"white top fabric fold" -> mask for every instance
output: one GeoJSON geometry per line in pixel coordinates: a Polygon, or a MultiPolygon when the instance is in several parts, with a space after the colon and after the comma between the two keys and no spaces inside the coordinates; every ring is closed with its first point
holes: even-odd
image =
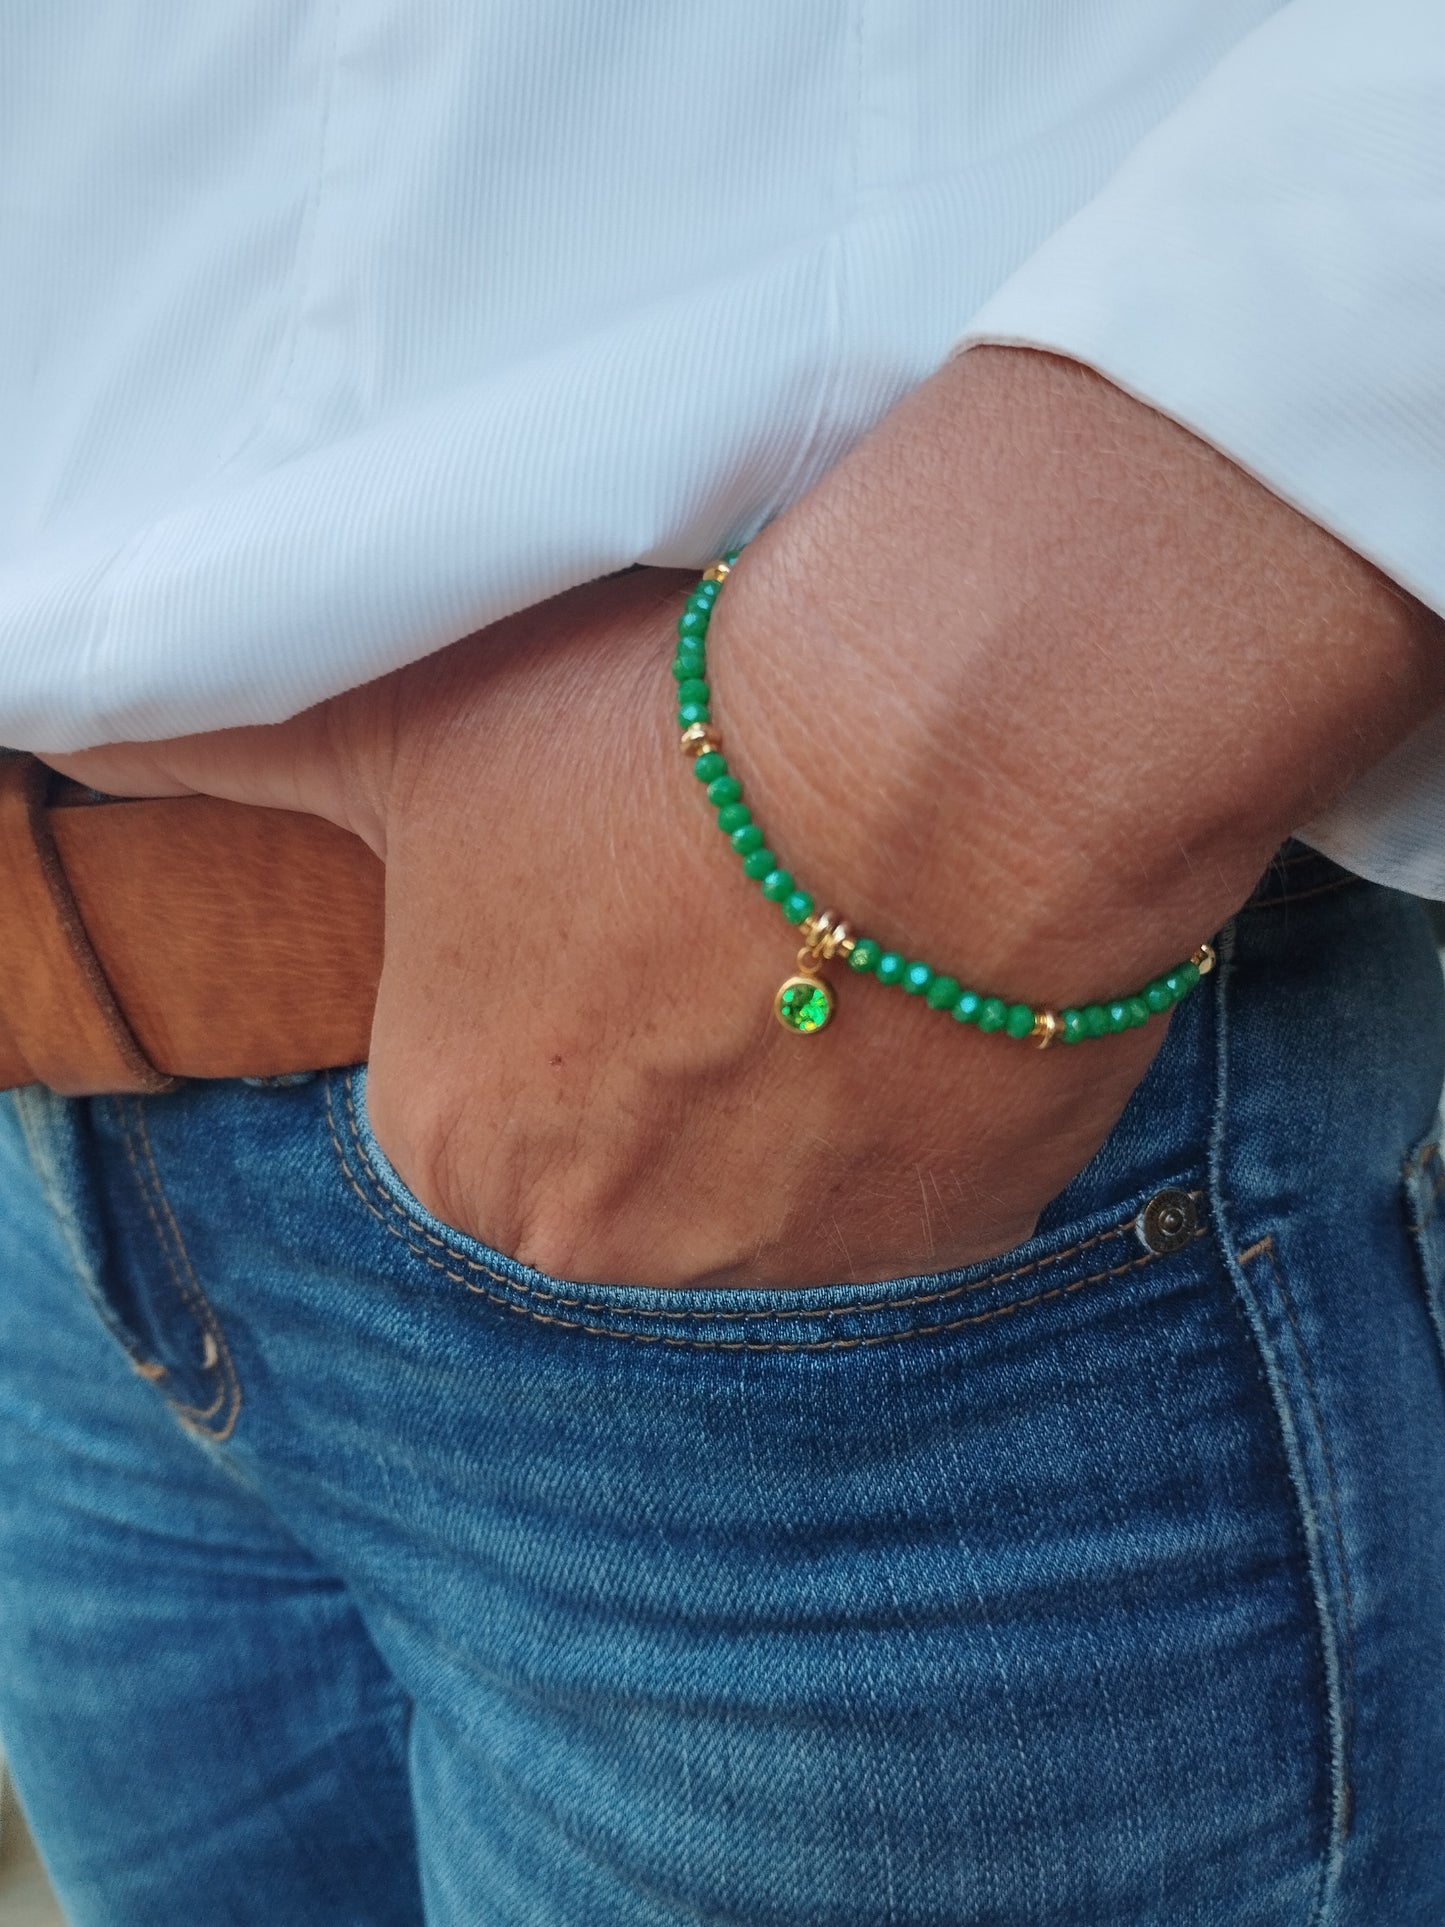
{"type": "MultiPolygon", "coordinates": [[[[0,17],[0,743],[47,750],[281,718],[561,589],[634,562],[698,564],[780,512],[960,341],[1018,341],[1081,358],[1209,440],[1437,610],[1445,610],[1445,16],[1437,0],[894,0],[569,0],[419,7],[404,0],[250,0],[182,10],[155,0],[19,0],[0,17]]],[[[1445,897],[1445,724],[1429,726],[1308,834],[1361,872],[1445,897]]]]}

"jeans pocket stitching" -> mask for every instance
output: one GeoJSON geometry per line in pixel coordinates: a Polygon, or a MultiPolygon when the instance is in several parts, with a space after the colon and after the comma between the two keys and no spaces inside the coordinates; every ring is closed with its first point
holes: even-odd
{"type": "Polygon", "coordinates": [[[1445,1162],[1441,1156],[1441,1139],[1432,1135],[1413,1152],[1402,1167],[1403,1203],[1407,1229],[1413,1250],[1417,1283],[1445,1366],[1445,1287],[1439,1276],[1444,1259],[1433,1258],[1431,1247],[1440,1234],[1426,1236],[1439,1218],[1445,1191],[1445,1162]]]}
{"type": "Polygon", "coordinates": [[[46,1155],[33,1112],[37,1100],[58,1101],[43,1086],[33,1085],[8,1092],[29,1158],[46,1202],[65,1240],[76,1276],[85,1297],[111,1339],[120,1347],[133,1370],[143,1379],[153,1383],[166,1377],[166,1367],[151,1360],[140,1348],[133,1334],[118,1316],[81,1247],[81,1241],[74,1230],[72,1217],[58,1190],[50,1158],[46,1155]]]}
{"type": "Polygon", "coordinates": [[[1332,880],[1327,883],[1296,892],[1252,899],[1247,907],[1252,911],[1265,910],[1294,906],[1315,899],[1352,888],[1365,880],[1351,876],[1332,880]]]}
{"type": "Polygon", "coordinates": [[[1332,1916],[1353,1819],[1351,1764],[1355,1684],[1355,1606],[1338,1485],[1314,1375],[1291,1294],[1286,1286],[1273,1232],[1244,1247],[1228,1251],[1230,1266],[1259,1348],[1273,1396],[1307,1559],[1318,1639],[1330,1767],[1330,1822],[1309,1927],[1321,1927],[1332,1916]],[[1262,1296],[1249,1271],[1262,1258],[1266,1259],[1273,1300],[1262,1296]],[[1280,1341],[1288,1334],[1289,1358],[1280,1341]]]}
{"type": "Polygon", "coordinates": [[[1440,1158],[1440,1142],[1438,1138],[1430,1138],[1405,1163],[1402,1174],[1406,1189],[1407,1211],[1410,1230],[1417,1240],[1438,1214],[1441,1199],[1445,1194],[1445,1163],[1440,1158]],[[1422,1201],[1416,1193],[1417,1180],[1423,1179],[1432,1161],[1436,1166],[1427,1198],[1422,1201]]]}
{"type": "Polygon", "coordinates": [[[1241,1268],[1262,1257],[1267,1260],[1276,1295],[1289,1329],[1324,1475],[1330,1529],[1339,1575],[1340,1602],[1343,1608],[1341,1687],[1341,1793],[1343,1824],[1347,1828],[1351,1801],[1349,1763],[1356,1685],[1356,1605],[1339,1494],[1339,1483],[1329,1442],[1320,1397],[1292,1297],[1285,1282],[1272,1232],[1236,1255],[1241,1268]]]}
{"type": "MultiPolygon", "coordinates": [[[[383,1229],[431,1268],[497,1306],[540,1322],[596,1336],[682,1348],[771,1352],[801,1352],[854,1349],[938,1335],[989,1322],[1073,1294],[1087,1286],[1136,1271],[1166,1255],[1150,1251],[1068,1283],[975,1314],[878,1334],[770,1343],[710,1338],[682,1338],[587,1324],[489,1290],[465,1273],[480,1274],[522,1298],[585,1313],[604,1313],[614,1318],[741,1323],[762,1320],[842,1318],[899,1310],[955,1298],[1034,1273],[1133,1230],[1134,1214],[1105,1230],[1022,1265],[930,1293],[907,1297],[810,1308],[801,1314],[790,1309],[627,1307],[574,1298],[514,1279],[470,1257],[429,1230],[388,1194],[362,1140],[351,1079],[346,1080],[347,1132],[362,1172],[355,1172],[340,1138],[329,1077],[325,1094],[328,1133],[344,1181],[383,1229]],[[466,1270],[456,1272],[388,1220],[381,1206],[466,1270]]],[[[1193,1238],[1204,1236],[1207,1227],[1201,1222],[1193,1238]]],[[[1190,1198],[1202,1202],[1202,1192],[1190,1191],[1190,1198]]]]}
{"type": "Polygon", "coordinates": [[[206,1340],[210,1357],[203,1362],[203,1369],[220,1373],[220,1383],[212,1403],[202,1408],[168,1396],[167,1401],[183,1425],[216,1441],[225,1441],[234,1429],[243,1399],[240,1384],[224,1334],[198,1280],[178,1224],[163,1187],[140,1100],[132,1100],[134,1124],[127,1114],[125,1098],[114,1099],[115,1113],[136,1187],[168,1272],[180,1296],[206,1340]],[[147,1168],[142,1171],[141,1154],[147,1168]]]}

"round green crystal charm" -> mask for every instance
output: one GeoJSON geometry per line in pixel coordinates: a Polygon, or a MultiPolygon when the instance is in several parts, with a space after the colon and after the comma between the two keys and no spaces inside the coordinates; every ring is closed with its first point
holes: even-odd
{"type": "Polygon", "coordinates": [[[833,1011],[833,993],[822,979],[805,975],[796,975],[786,980],[778,992],[774,1004],[775,1015],[784,1028],[799,1034],[809,1034],[822,1028],[831,1018],[833,1011]]]}

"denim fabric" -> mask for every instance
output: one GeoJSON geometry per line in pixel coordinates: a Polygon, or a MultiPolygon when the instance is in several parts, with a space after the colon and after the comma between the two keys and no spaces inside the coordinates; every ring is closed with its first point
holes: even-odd
{"type": "Polygon", "coordinates": [[[44,1853],[74,1925],[597,1927],[1117,1923],[1388,1927],[1445,1920],[1445,1169],[1430,1135],[1445,1051],[1440,975],[1421,909],[1294,851],[1221,941],[1221,967],[1186,1007],[1112,1139],[1018,1251],[973,1270],[859,1288],[700,1294],[573,1286],[538,1275],[427,1217],[391,1172],[368,1131],[362,1071],[272,1088],[196,1085],[154,1100],[61,1101],[34,1091],[0,1108],[0,1730],[44,1853]]]}

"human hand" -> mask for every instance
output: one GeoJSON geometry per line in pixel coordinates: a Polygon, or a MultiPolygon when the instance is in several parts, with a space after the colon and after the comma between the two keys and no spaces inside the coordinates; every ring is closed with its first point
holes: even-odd
{"type": "Polygon", "coordinates": [[[856,979],[840,982],[840,1015],[824,1034],[791,1038],[771,1018],[772,995],[791,967],[798,938],[740,873],[677,746],[668,664],[679,597],[636,575],[566,598],[433,667],[424,710],[410,708],[387,802],[388,939],[368,1083],[370,1118],[393,1163],[434,1213],[556,1276],[660,1285],[789,1284],[882,1277],[958,1264],[1013,1245],[1105,1136],[1158,1041],[1139,1033],[1049,1062],[856,979]]]}
{"type": "MultiPolygon", "coordinates": [[[[840,1018],[816,1039],[788,1038],[769,1014],[794,946],[781,920],[736,873],[675,745],[668,662],[675,581],[644,572],[589,586],[282,726],[56,760],[85,780],[120,791],[180,786],[314,810],[366,835],[388,862],[387,946],[367,1091],[373,1126],[401,1175],[438,1216],[558,1276],[664,1285],[862,1280],[968,1262],[1013,1244],[1106,1135],[1162,1035],[1162,1026],[1046,1055],[963,1029],[905,999],[845,978],[840,1018]]],[[[970,979],[1055,1005],[1109,994],[1170,964],[1234,908],[1287,828],[1392,742],[1435,688],[1418,612],[1352,556],[1182,432],[1086,373],[1038,356],[984,354],[943,371],[753,548],[720,602],[711,654],[718,720],[759,816],[798,874],[851,919],[970,979]],[[1315,673],[1280,716],[1256,711],[1308,646],[1315,673]],[[1202,648],[1218,666],[1205,692],[1197,667],[1202,648]]]]}
{"type": "Polygon", "coordinates": [[[839,1019],[820,1038],[789,1038],[771,1018],[772,992],[789,969],[798,938],[738,872],[676,742],[669,663],[673,620],[687,579],[636,573],[578,591],[287,724],[61,759],[72,772],[117,791],[197,789],[322,813],[367,837],[387,862],[387,941],[367,1088],[372,1124],[400,1174],[437,1215],[557,1275],[651,1283],[802,1282],[940,1266],[1013,1243],[1106,1131],[1148,1052],[1137,1034],[1105,1048],[1114,1076],[1071,1062],[1051,1077],[1038,1053],[980,1038],[875,986],[843,981],[839,1019]]]}

